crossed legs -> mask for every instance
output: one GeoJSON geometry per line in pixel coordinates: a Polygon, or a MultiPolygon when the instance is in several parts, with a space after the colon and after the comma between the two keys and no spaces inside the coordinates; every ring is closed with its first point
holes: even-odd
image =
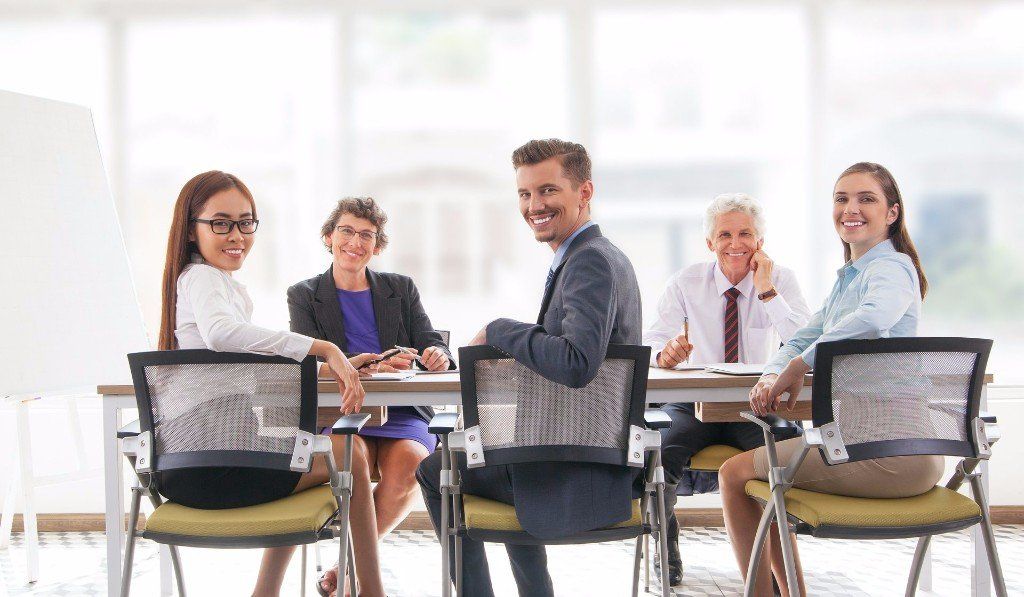
{"type": "MultiPolygon", "coordinates": [[[[353,444],[352,472],[353,476],[353,491],[350,521],[356,569],[362,595],[377,597],[385,595],[380,574],[377,539],[377,524],[371,487],[367,448],[361,437],[355,436],[353,444]]],[[[279,594],[286,567],[294,550],[294,546],[265,549],[256,587],[253,592],[254,596],[275,596],[279,594]]],[[[310,473],[302,474],[293,494],[329,482],[329,473],[324,459],[316,458],[310,473]]],[[[334,459],[336,463],[342,463],[345,451],[345,436],[331,436],[334,459]]]]}
{"type": "MultiPolygon", "coordinates": [[[[745,486],[748,481],[757,479],[754,468],[754,451],[751,450],[732,457],[724,463],[719,472],[719,478],[726,528],[741,574],[746,575],[758,525],[763,512],[759,503],[745,493],[745,486]]],[[[799,592],[793,593],[787,585],[784,565],[777,527],[773,523],[767,548],[769,558],[762,557],[758,565],[754,595],[769,597],[773,594],[771,579],[773,570],[783,596],[806,595],[803,577],[796,545],[795,535],[790,534],[796,566],[799,592]]]]}
{"type": "MultiPolygon", "coordinates": [[[[418,491],[416,479],[416,469],[419,464],[428,454],[426,447],[414,440],[365,437],[358,437],[366,450],[364,458],[370,471],[375,464],[381,478],[373,490],[373,505],[376,523],[376,537],[378,541],[388,534],[407,516],[415,501],[418,491]]],[[[332,589],[337,586],[337,565],[333,569],[326,571],[323,578],[324,588],[332,589]]]]}

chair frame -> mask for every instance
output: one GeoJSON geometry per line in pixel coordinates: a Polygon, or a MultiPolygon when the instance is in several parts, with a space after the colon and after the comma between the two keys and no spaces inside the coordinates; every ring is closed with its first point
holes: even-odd
{"type": "MultiPolygon", "coordinates": [[[[122,441],[121,451],[132,466],[137,478],[133,484],[121,587],[121,597],[129,596],[136,539],[140,537],[168,545],[179,596],[185,597],[186,593],[178,546],[233,548],[273,547],[291,545],[302,545],[301,593],[305,595],[307,544],[328,539],[339,539],[339,579],[345,578],[346,568],[354,568],[349,526],[353,482],[352,467],[353,438],[369,419],[371,415],[358,413],[341,417],[331,430],[333,435],[345,435],[346,451],[340,471],[335,461],[330,438],[316,433],[317,385],[317,366],[315,357],[307,357],[299,362],[283,357],[192,349],[186,350],[141,352],[128,354],[140,419],[119,431],[118,436],[122,441]],[[159,457],[154,455],[151,403],[144,370],[146,366],[180,364],[283,364],[300,366],[300,419],[294,450],[289,463],[285,457],[253,459],[244,454],[224,453],[205,454],[201,452],[175,455],[169,468],[161,466],[159,457]],[[153,473],[168,469],[204,466],[229,466],[233,463],[250,467],[309,473],[317,456],[324,458],[329,474],[331,491],[338,509],[312,537],[307,532],[296,535],[198,540],[137,531],[141,499],[145,495],[156,510],[163,504],[153,473]]],[[[355,573],[349,575],[352,592],[357,594],[355,573]]]]}
{"type": "MultiPolygon", "coordinates": [[[[774,438],[780,441],[786,439],[797,437],[803,433],[803,428],[798,421],[789,420],[774,414],[769,414],[759,418],[768,425],[774,438]]],[[[647,538],[645,536],[643,547],[643,554],[645,582],[645,592],[649,592],[651,560],[647,538]]],[[[692,459],[682,470],[717,474],[720,469],[692,468],[692,459]]],[[[660,552],[656,543],[655,548],[655,555],[660,561],[659,567],[665,565],[660,552]]],[[[666,516],[675,516],[675,513],[666,511],[666,516]]],[[[706,449],[719,445],[727,444],[710,444],[706,449]]]]}
{"type": "Polygon", "coordinates": [[[985,370],[992,343],[987,339],[930,337],[840,341],[820,343],[817,348],[812,400],[813,427],[804,430],[801,449],[784,465],[780,463],[770,425],[748,410],[740,415],[762,427],[765,438],[769,469],[771,500],[766,503],[757,530],[745,581],[744,596],[752,596],[758,565],[772,522],[777,522],[788,587],[797,586],[794,554],[788,535],[792,532],[826,538],[866,539],[919,538],[906,588],[906,597],[915,595],[924,559],[932,535],[956,531],[980,524],[996,592],[999,597],[1006,597],[1005,581],[998,557],[987,498],[978,464],[991,457],[991,447],[1000,437],[995,417],[979,412],[985,370]],[[883,441],[846,446],[832,414],[831,377],[833,358],[841,355],[907,352],[974,352],[976,357],[970,383],[965,424],[970,433],[970,440],[965,442],[934,439],[911,439],[883,441]],[[944,524],[913,527],[883,527],[818,529],[787,513],[784,495],[792,486],[797,471],[812,449],[817,450],[827,465],[834,465],[864,459],[903,455],[947,455],[963,457],[945,488],[958,491],[966,479],[970,482],[973,498],[981,510],[981,517],[944,524]]]}
{"type": "MultiPolygon", "coordinates": [[[[476,361],[511,358],[506,354],[491,346],[460,347],[461,383],[464,413],[438,413],[430,425],[430,432],[441,434],[442,466],[440,477],[442,504],[439,534],[442,548],[442,596],[450,597],[452,584],[449,574],[451,558],[455,561],[455,593],[459,597],[463,596],[462,577],[462,538],[467,535],[479,541],[539,545],[578,544],[636,538],[633,572],[632,595],[638,595],[642,541],[648,534],[657,534],[662,550],[666,550],[664,498],[665,480],[661,460],[661,438],[658,430],[671,424],[669,417],[658,409],[645,409],[649,346],[610,345],[606,357],[633,360],[635,364],[633,383],[631,389],[630,424],[628,449],[611,454],[609,450],[595,449],[597,457],[569,446],[559,447],[554,461],[574,455],[583,459],[642,468],[645,482],[640,507],[642,523],[638,526],[598,529],[568,537],[551,540],[540,540],[525,532],[469,530],[463,519],[462,494],[459,469],[452,466],[458,452],[466,453],[469,469],[486,465],[478,436],[476,401],[475,365],[476,361]],[[462,431],[455,431],[463,414],[470,425],[462,431]],[[650,502],[656,500],[657,507],[651,513],[650,502]],[[449,538],[454,545],[454,554],[449,544],[449,538]]],[[[503,457],[489,464],[508,464],[543,461],[535,451],[528,447],[507,450],[503,457]]],[[[662,568],[662,596],[671,595],[666,569],[662,568]]]]}

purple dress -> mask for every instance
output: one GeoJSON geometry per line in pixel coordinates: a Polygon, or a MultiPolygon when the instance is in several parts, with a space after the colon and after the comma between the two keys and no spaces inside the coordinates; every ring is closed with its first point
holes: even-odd
{"type": "MultiPolygon", "coordinates": [[[[347,344],[347,353],[370,353],[379,354],[383,352],[379,339],[372,299],[371,290],[353,291],[337,289],[338,298],[341,309],[347,344]]],[[[364,427],[359,436],[395,439],[409,439],[417,441],[427,448],[428,453],[432,453],[436,448],[437,438],[428,432],[428,425],[412,407],[388,407],[388,421],[381,427],[364,427]]]]}

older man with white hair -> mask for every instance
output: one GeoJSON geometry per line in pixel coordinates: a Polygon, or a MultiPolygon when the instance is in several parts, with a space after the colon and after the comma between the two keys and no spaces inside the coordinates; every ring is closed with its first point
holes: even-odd
{"type": "MultiPolygon", "coordinates": [[[[763,250],[765,224],[762,207],[751,197],[739,193],[718,195],[706,209],[704,224],[707,246],[716,256],[716,260],[692,265],[672,275],[659,302],[656,321],[644,332],[643,342],[652,347],[652,365],[671,369],[682,363],[697,365],[726,362],[747,363],[765,363],[777,348],[808,321],[810,313],[793,272],[774,263],[763,250]]],[[[672,427],[662,430],[663,463],[669,488],[666,492],[666,512],[673,512],[676,500],[676,486],[694,454],[711,444],[727,444],[746,451],[764,444],[760,427],[748,422],[704,423],[696,418],[693,404],[667,404],[663,408],[673,420],[672,427]]],[[[682,565],[678,543],[678,524],[674,516],[669,516],[669,575],[671,584],[676,585],[682,581],[682,565]]]]}

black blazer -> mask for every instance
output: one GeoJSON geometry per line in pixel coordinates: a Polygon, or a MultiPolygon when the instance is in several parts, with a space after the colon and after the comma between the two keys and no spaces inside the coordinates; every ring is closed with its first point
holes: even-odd
{"type": "MultiPolygon", "coordinates": [[[[606,355],[609,343],[641,345],[642,323],[640,292],[632,265],[624,253],[603,236],[596,225],[580,233],[571,244],[544,295],[537,324],[499,318],[487,325],[486,342],[500,349],[545,378],[570,387],[583,387],[593,380],[606,355]]],[[[631,514],[632,484],[637,471],[626,467],[596,464],[530,463],[510,466],[516,512],[523,529],[539,538],[557,538],[608,526],[629,518],[631,514]]]]}
{"type": "MultiPolygon", "coordinates": [[[[367,278],[369,283],[381,349],[387,350],[396,345],[416,348],[421,354],[428,346],[437,346],[449,356],[449,369],[456,369],[456,364],[439,333],[435,331],[421,303],[418,291],[411,278],[399,274],[375,272],[367,269],[367,278]]],[[[334,281],[332,265],[325,273],[290,286],[287,293],[291,331],[334,343],[349,357],[343,319],[334,281]]],[[[429,422],[435,411],[430,407],[418,406],[414,409],[420,417],[429,422]]]]}

